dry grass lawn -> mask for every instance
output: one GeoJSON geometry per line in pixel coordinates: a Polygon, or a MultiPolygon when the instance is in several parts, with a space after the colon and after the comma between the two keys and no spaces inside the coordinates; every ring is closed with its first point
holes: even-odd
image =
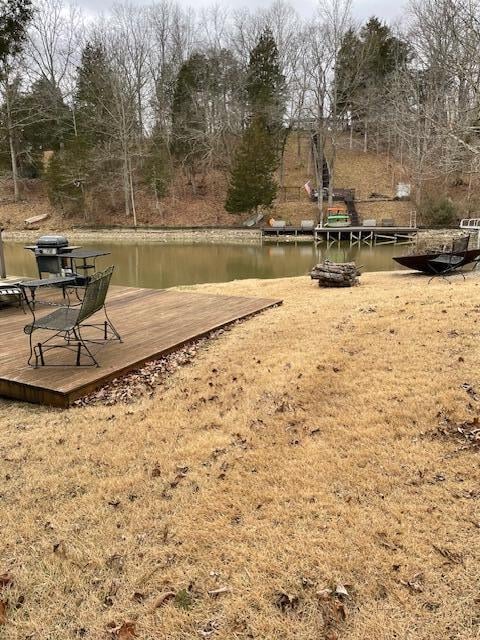
{"type": "Polygon", "coordinates": [[[194,363],[176,372],[155,395],[128,406],[96,407],[56,411],[3,401],[0,405],[0,573],[11,576],[0,581],[0,637],[4,640],[132,638],[182,640],[195,638],[277,640],[472,640],[480,637],[479,588],[480,477],[478,449],[434,435],[445,413],[454,421],[471,420],[480,413],[479,324],[479,278],[455,278],[449,283],[403,274],[365,274],[358,289],[322,290],[306,278],[237,282],[199,287],[206,291],[284,297],[284,305],[233,328],[201,350],[194,363]]]}

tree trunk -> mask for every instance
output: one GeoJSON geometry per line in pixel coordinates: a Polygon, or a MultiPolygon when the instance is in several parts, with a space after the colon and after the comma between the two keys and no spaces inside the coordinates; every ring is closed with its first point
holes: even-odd
{"type": "Polygon", "coordinates": [[[17,202],[20,198],[17,158],[15,149],[14,136],[14,126],[12,120],[11,107],[8,83],[7,85],[5,95],[5,101],[7,120],[7,124],[10,154],[14,194],[14,200],[17,202]]]}
{"type": "Polygon", "coordinates": [[[130,202],[130,186],[129,165],[128,150],[125,143],[124,145],[123,173],[123,185],[124,191],[125,209],[125,213],[126,217],[130,217],[131,213],[130,202]]]}
{"type": "Polygon", "coordinates": [[[336,145],[335,140],[332,140],[332,155],[330,160],[329,169],[330,180],[329,181],[329,187],[328,206],[331,207],[333,206],[333,199],[334,187],[335,175],[336,153],[336,145]]]}
{"type": "Polygon", "coordinates": [[[324,146],[323,135],[319,126],[316,136],[316,143],[312,144],[312,149],[314,157],[314,162],[317,185],[317,190],[318,194],[317,203],[319,220],[318,220],[321,227],[323,226],[323,168],[324,146]]]}
{"type": "Polygon", "coordinates": [[[133,220],[134,226],[136,229],[137,225],[137,220],[136,209],[134,193],[133,180],[131,164],[131,161],[129,157],[129,181],[130,189],[131,203],[133,215],[133,220]]]}

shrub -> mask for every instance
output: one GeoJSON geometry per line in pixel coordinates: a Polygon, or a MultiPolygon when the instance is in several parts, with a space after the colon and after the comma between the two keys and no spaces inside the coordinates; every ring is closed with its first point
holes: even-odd
{"type": "Polygon", "coordinates": [[[449,198],[443,197],[438,198],[430,198],[424,202],[422,206],[423,220],[426,224],[433,226],[438,226],[443,227],[450,226],[456,222],[457,214],[456,208],[453,202],[449,198]]]}

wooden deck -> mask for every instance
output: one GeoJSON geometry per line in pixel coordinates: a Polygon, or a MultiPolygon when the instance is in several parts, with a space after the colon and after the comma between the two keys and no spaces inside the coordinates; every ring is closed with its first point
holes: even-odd
{"type": "MultiPolygon", "coordinates": [[[[0,396],[36,403],[62,407],[68,407],[73,401],[99,387],[106,382],[137,367],[143,363],[168,353],[185,344],[231,322],[280,303],[281,300],[210,295],[186,292],[131,288],[112,286],[109,292],[107,307],[109,315],[122,337],[124,343],[113,342],[101,347],[97,354],[101,367],[46,367],[34,369],[27,365],[29,353],[28,338],[23,331],[23,326],[32,319],[29,310],[26,315],[18,308],[10,307],[0,309],[0,396]]],[[[61,349],[51,352],[51,362],[74,362],[74,354],[61,349]]],[[[52,312],[52,307],[45,307],[45,313],[52,312]]],[[[39,330],[38,335],[49,336],[39,330]]]]}

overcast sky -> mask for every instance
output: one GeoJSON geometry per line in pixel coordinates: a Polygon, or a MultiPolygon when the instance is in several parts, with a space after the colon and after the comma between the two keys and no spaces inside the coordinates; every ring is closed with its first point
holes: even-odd
{"type": "MultiPolygon", "coordinates": [[[[386,20],[389,22],[393,22],[402,15],[404,0],[395,2],[386,0],[353,0],[352,11],[353,17],[357,20],[361,21],[373,15],[386,20]]],[[[214,4],[224,7],[230,7],[234,9],[245,7],[252,9],[268,7],[271,4],[271,0],[178,0],[179,4],[196,8],[203,6],[210,6],[214,4]]],[[[105,11],[113,4],[113,0],[77,0],[78,4],[86,9],[88,13],[105,11]]],[[[313,14],[318,3],[314,0],[290,0],[291,3],[302,16],[307,17],[313,14]]],[[[144,4],[151,4],[152,0],[128,0],[128,3],[141,5],[144,4]]]]}

